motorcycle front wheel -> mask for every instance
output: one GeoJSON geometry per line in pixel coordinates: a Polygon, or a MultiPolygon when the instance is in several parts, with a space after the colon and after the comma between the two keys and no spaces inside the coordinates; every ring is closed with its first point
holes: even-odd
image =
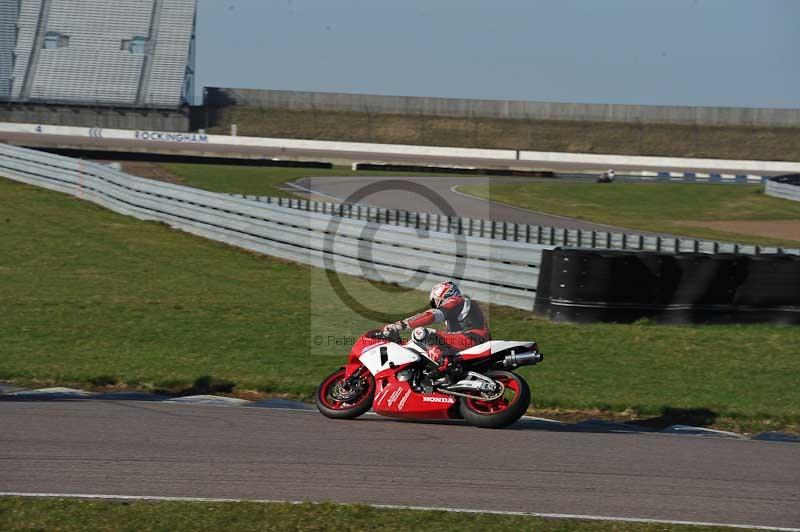
{"type": "Polygon", "coordinates": [[[353,419],[367,412],[372,406],[375,390],[375,379],[368,371],[361,375],[355,383],[351,384],[345,378],[345,371],[343,367],[325,378],[318,387],[316,395],[316,405],[318,409],[324,416],[334,419],[353,419]]]}
{"type": "Polygon", "coordinates": [[[530,389],[526,381],[514,373],[503,371],[491,371],[484,374],[488,377],[503,384],[505,389],[502,396],[492,401],[485,401],[462,398],[459,407],[460,413],[469,424],[484,428],[500,428],[516,422],[528,409],[531,399],[530,389]]]}

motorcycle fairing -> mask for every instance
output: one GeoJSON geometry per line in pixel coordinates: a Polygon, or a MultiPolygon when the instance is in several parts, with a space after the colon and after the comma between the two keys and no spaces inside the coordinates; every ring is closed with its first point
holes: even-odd
{"type": "Polygon", "coordinates": [[[393,343],[386,343],[368,349],[361,354],[359,360],[373,375],[377,375],[385,370],[406,365],[420,360],[420,356],[412,351],[403,346],[393,343]]]}
{"type": "Polygon", "coordinates": [[[409,381],[398,381],[393,373],[387,373],[383,379],[377,379],[375,397],[373,404],[373,410],[378,414],[391,417],[410,417],[418,419],[451,419],[458,418],[457,402],[453,396],[440,393],[425,394],[414,391],[411,387],[409,381]]]}
{"type": "Polygon", "coordinates": [[[531,350],[536,342],[505,341],[501,340],[492,340],[461,351],[459,353],[463,360],[467,361],[498,354],[506,351],[520,353],[526,352],[531,350]]]}

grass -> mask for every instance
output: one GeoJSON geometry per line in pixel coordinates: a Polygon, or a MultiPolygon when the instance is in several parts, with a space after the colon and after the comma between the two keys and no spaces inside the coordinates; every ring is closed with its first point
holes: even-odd
{"type": "MultiPolygon", "coordinates": [[[[197,389],[200,376],[234,384],[235,390],[287,394],[308,399],[319,381],[342,362],[353,337],[377,324],[349,311],[333,293],[321,270],[246,252],[169,229],[161,224],[134,220],[68,196],[0,179],[0,296],[3,318],[0,322],[0,379],[18,384],[100,386],[177,390],[197,389]]],[[[598,324],[586,325],[552,323],[520,310],[486,305],[495,338],[538,340],[548,358],[542,365],[520,371],[532,384],[535,408],[599,410],[627,415],[659,415],[665,408],[706,409],[742,428],[778,428],[800,431],[800,358],[795,347],[800,344],[800,327],[762,325],[670,326],[598,324]]],[[[353,278],[344,278],[345,287],[360,300],[398,317],[415,313],[427,298],[422,292],[392,289],[353,278]]]]}
{"type": "Polygon", "coordinates": [[[800,161],[800,127],[706,126],[541,120],[508,119],[387,114],[339,111],[268,109],[240,106],[219,109],[207,128],[210,133],[229,134],[231,124],[238,124],[238,135],[269,137],[403,144],[567,152],[737,159],[800,161]]]}
{"type": "Polygon", "coordinates": [[[711,239],[734,240],[747,243],[800,247],[798,241],[744,235],[713,230],[679,223],[695,221],[737,221],[800,220],[800,203],[764,195],[761,186],[669,183],[627,183],[623,182],[600,186],[592,183],[581,184],[552,182],[547,183],[491,184],[466,185],[459,188],[464,192],[495,201],[530,209],[622,227],[711,239]]]}
{"type": "Polygon", "coordinates": [[[501,530],[553,532],[577,531],[582,532],[703,532],[733,530],[725,527],[694,526],[567,519],[546,519],[537,517],[413,510],[379,509],[363,505],[263,503],[249,502],[196,502],[102,501],[61,498],[44,499],[8,497],[0,499],[0,529],[9,532],[52,530],[67,532],[101,531],[105,532],[142,531],[180,532],[185,531],[278,531],[385,531],[408,530],[435,532],[501,530]]]}
{"type": "Polygon", "coordinates": [[[279,197],[294,197],[298,195],[289,190],[284,190],[286,183],[303,178],[310,178],[332,176],[340,177],[357,176],[361,177],[376,176],[391,177],[395,175],[404,177],[415,176],[439,176],[443,174],[434,174],[403,172],[369,171],[356,171],[344,166],[336,166],[332,169],[261,167],[226,165],[170,163],[161,165],[168,171],[179,178],[187,185],[209,191],[279,197]]]}

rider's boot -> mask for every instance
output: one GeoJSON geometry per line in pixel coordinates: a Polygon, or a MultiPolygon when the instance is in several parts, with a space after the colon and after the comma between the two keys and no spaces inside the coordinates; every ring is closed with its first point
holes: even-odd
{"type": "MultiPolygon", "coordinates": [[[[434,345],[427,350],[429,358],[435,366],[427,375],[427,378],[423,381],[423,385],[430,384],[443,377],[445,377],[447,384],[453,384],[463,377],[463,369],[460,364],[458,355],[447,351],[439,346],[434,345]]],[[[425,387],[430,388],[431,386],[425,387]]]]}

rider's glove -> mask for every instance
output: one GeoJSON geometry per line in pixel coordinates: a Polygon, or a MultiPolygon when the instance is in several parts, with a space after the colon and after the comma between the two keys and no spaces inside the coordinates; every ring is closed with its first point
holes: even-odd
{"type": "Polygon", "coordinates": [[[398,322],[390,324],[385,325],[382,331],[384,335],[390,335],[394,333],[399,333],[406,328],[405,322],[399,321],[398,322]]]}

